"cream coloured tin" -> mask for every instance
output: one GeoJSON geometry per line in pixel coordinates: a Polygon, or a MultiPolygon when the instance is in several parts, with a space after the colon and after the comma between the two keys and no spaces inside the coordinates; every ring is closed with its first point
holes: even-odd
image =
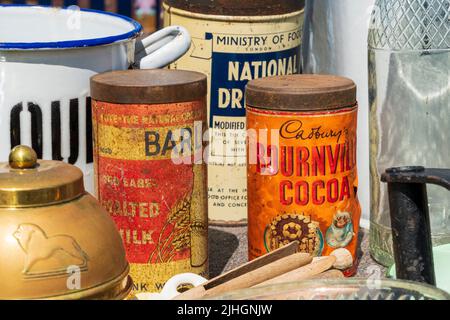
{"type": "Polygon", "coordinates": [[[209,218],[213,224],[226,225],[245,224],[247,219],[246,139],[246,112],[244,99],[245,87],[248,81],[257,78],[300,73],[300,51],[304,1],[286,1],[260,0],[244,2],[233,0],[220,0],[214,1],[196,0],[192,1],[166,0],[164,4],[164,25],[181,25],[190,32],[192,39],[191,49],[180,59],[171,65],[172,69],[194,70],[208,75],[208,115],[209,137],[208,180],[208,206],[209,218]]]}

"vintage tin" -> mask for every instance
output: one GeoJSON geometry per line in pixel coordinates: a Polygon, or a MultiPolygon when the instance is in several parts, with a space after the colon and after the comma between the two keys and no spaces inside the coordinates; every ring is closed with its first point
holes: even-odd
{"type": "Polygon", "coordinates": [[[210,130],[210,136],[208,176],[209,218],[214,224],[227,225],[245,224],[247,219],[246,147],[244,90],[248,81],[260,77],[300,73],[300,50],[303,19],[304,1],[296,0],[254,0],[250,1],[234,0],[165,0],[164,5],[165,12],[164,19],[166,25],[180,25],[186,27],[191,34],[193,43],[190,50],[186,55],[170,66],[170,68],[200,71],[208,75],[209,90],[208,109],[208,123],[210,130]]]}
{"type": "Polygon", "coordinates": [[[349,262],[341,267],[347,276],[355,272],[359,224],[361,210],[357,197],[356,140],[357,118],[356,86],[351,80],[335,76],[313,75],[294,75],[254,80],[248,84],[246,98],[249,141],[248,146],[249,247],[250,260],[256,258],[295,240],[301,241],[299,250],[319,256],[332,254],[342,257],[349,262]]]}
{"type": "Polygon", "coordinates": [[[131,267],[131,273],[135,280],[134,293],[145,292],[159,292],[167,280],[176,274],[189,272],[207,276],[207,205],[206,166],[202,159],[203,144],[202,137],[206,121],[206,76],[199,73],[186,71],[156,70],[131,71],[112,72],[94,76],[91,81],[93,105],[94,152],[96,187],[100,201],[114,219],[123,239],[131,267]]]}

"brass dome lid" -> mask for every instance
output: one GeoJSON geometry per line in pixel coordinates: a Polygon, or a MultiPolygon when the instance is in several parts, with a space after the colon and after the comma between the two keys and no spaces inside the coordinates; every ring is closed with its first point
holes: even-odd
{"type": "Polygon", "coordinates": [[[11,152],[9,163],[0,163],[0,284],[0,299],[55,299],[59,300],[76,299],[125,299],[132,289],[132,281],[129,275],[129,267],[121,236],[109,214],[100,205],[96,199],[84,190],[82,172],[74,166],[56,161],[38,161],[34,150],[20,145],[11,152]]]}
{"type": "Polygon", "coordinates": [[[0,208],[21,208],[52,205],[67,202],[77,198],[84,194],[83,173],[77,167],[58,161],[38,161],[34,150],[25,146],[17,146],[11,152],[9,158],[9,163],[0,164],[0,208]]]}

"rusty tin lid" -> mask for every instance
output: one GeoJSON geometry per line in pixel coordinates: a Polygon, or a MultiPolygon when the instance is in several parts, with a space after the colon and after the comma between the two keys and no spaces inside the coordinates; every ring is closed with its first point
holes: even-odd
{"type": "Polygon", "coordinates": [[[160,104],[195,101],[206,97],[207,91],[207,79],[205,75],[196,72],[176,70],[159,69],[157,70],[134,70],[118,71],[108,72],[91,77],[91,95],[94,100],[120,104],[160,104]]]}
{"type": "Polygon", "coordinates": [[[249,82],[246,91],[246,102],[248,106],[263,109],[283,111],[319,111],[340,109],[356,105],[357,101],[356,96],[357,91],[355,83],[351,80],[343,77],[328,75],[308,75],[291,75],[257,79],[249,82]]]}
{"type": "Polygon", "coordinates": [[[164,0],[166,5],[187,11],[197,13],[215,15],[244,16],[256,16],[277,15],[290,13],[303,10],[305,6],[305,0],[253,0],[249,1],[235,0],[164,0]]]}

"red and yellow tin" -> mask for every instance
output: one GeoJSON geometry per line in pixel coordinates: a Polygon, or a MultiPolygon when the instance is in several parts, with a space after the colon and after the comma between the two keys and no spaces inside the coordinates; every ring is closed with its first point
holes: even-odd
{"type": "Polygon", "coordinates": [[[134,292],[159,292],[169,278],[180,273],[191,272],[207,276],[207,204],[206,167],[202,160],[202,140],[206,122],[206,77],[198,73],[180,71],[157,70],[153,71],[125,71],[102,74],[92,78],[94,145],[96,188],[99,200],[113,218],[122,237],[131,267],[131,274],[135,284],[134,292]]]}
{"type": "Polygon", "coordinates": [[[311,253],[316,256],[329,255],[338,250],[352,256],[351,263],[342,267],[347,275],[354,274],[358,239],[359,222],[361,211],[357,196],[356,142],[357,116],[356,87],[351,80],[332,76],[298,75],[255,80],[249,83],[247,90],[247,120],[249,139],[248,149],[249,155],[248,178],[249,214],[249,256],[253,259],[296,240],[300,242],[299,251],[311,253]]]}

